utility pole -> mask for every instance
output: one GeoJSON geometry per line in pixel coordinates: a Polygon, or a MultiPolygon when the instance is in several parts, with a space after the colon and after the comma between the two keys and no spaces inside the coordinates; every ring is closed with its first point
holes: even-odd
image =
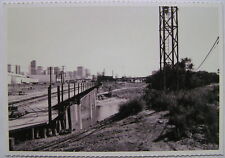
{"type": "Polygon", "coordinates": [[[52,111],[51,107],[52,109],[51,104],[52,104],[51,101],[51,92],[52,78],[52,67],[49,68],[50,70],[49,69],[50,73],[50,84],[48,88],[48,109],[49,121],[49,125],[51,123],[52,119],[52,111]]]}
{"type": "Polygon", "coordinates": [[[64,74],[65,76],[64,70],[65,66],[63,64],[62,69],[62,82],[64,83],[65,78],[64,74]]]}
{"type": "MultiPolygon", "coordinates": [[[[166,80],[167,76],[167,68],[170,67],[173,69],[177,70],[176,65],[177,62],[179,62],[178,41],[178,7],[176,6],[160,6],[159,9],[159,30],[160,50],[160,62],[161,88],[165,90],[166,90],[167,86],[166,80]]],[[[178,86],[178,74],[176,70],[176,76],[177,88],[178,86]]]]}

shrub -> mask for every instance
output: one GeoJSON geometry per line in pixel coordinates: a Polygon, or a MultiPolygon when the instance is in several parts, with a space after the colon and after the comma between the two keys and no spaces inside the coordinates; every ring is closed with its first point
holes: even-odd
{"type": "Polygon", "coordinates": [[[118,118],[121,119],[125,118],[131,115],[137,114],[138,112],[142,111],[145,106],[145,104],[143,100],[139,99],[135,99],[130,101],[126,103],[125,103],[120,106],[118,114],[118,118]]]}
{"type": "Polygon", "coordinates": [[[218,143],[219,139],[218,132],[219,134],[219,120],[218,99],[219,89],[216,87],[212,87],[208,86],[191,90],[182,90],[174,92],[168,92],[166,93],[161,91],[151,90],[146,91],[146,93],[143,98],[148,106],[148,108],[151,108],[157,111],[168,110],[169,112],[169,124],[175,125],[174,131],[174,135],[176,139],[186,136],[187,132],[194,131],[196,127],[203,125],[204,131],[205,139],[209,141],[209,142],[218,143]]]}
{"type": "Polygon", "coordinates": [[[147,90],[144,96],[143,97],[144,101],[145,100],[147,107],[147,108],[152,109],[154,109],[156,111],[161,111],[168,110],[169,105],[170,106],[174,106],[172,105],[176,104],[176,99],[174,94],[172,93],[168,94],[162,91],[152,90],[147,90]]]}

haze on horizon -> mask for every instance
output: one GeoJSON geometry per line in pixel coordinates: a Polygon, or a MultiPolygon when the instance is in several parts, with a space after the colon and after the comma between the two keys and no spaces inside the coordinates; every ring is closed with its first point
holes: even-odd
{"type": "MultiPolygon", "coordinates": [[[[8,63],[21,65],[22,71],[27,71],[31,60],[36,60],[37,64],[45,67],[50,66],[66,66],[65,69],[69,71],[74,70],[79,66],[83,66],[90,69],[92,75],[105,69],[107,75],[111,75],[112,71],[119,76],[146,76],[159,69],[159,34],[158,7],[144,6],[131,6],[103,7],[99,6],[91,7],[12,7],[7,8],[7,47],[8,63]]],[[[219,34],[219,18],[218,7],[187,7],[179,6],[179,52],[180,58],[188,57],[192,59],[196,69],[200,64],[211,47],[219,34]]],[[[219,49],[217,46],[210,55],[200,70],[205,70],[211,72],[216,72],[219,67],[219,49]]]]}

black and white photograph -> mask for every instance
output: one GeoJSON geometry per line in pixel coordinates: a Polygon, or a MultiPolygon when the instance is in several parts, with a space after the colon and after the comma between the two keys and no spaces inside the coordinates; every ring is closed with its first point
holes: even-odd
{"type": "Polygon", "coordinates": [[[221,10],[219,3],[204,4],[160,3],[134,3],[129,4],[121,3],[110,4],[97,2],[93,4],[66,3],[62,2],[57,4],[40,2],[28,3],[11,3],[5,4],[5,69],[7,103],[5,112],[7,128],[8,151],[14,154],[31,152],[75,154],[84,153],[127,153],[134,152],[139,155],[172,151],[175,156],[176,152],[203,153],[208,151],[207,155],[218,152],[223,148],[222,114],[223,78],[223,42],[221,10]]]}

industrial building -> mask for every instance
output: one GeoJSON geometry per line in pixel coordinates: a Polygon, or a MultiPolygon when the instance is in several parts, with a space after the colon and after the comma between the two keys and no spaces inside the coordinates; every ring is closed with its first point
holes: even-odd
{"type": "Polygon", "coordinates": [[[10,72],[8,72],[8,84],[22,84],[26,83],[24,84],[33,83],[38,83],[38,79],[31,78],[25,75],[18,74],[10,72]]]}

